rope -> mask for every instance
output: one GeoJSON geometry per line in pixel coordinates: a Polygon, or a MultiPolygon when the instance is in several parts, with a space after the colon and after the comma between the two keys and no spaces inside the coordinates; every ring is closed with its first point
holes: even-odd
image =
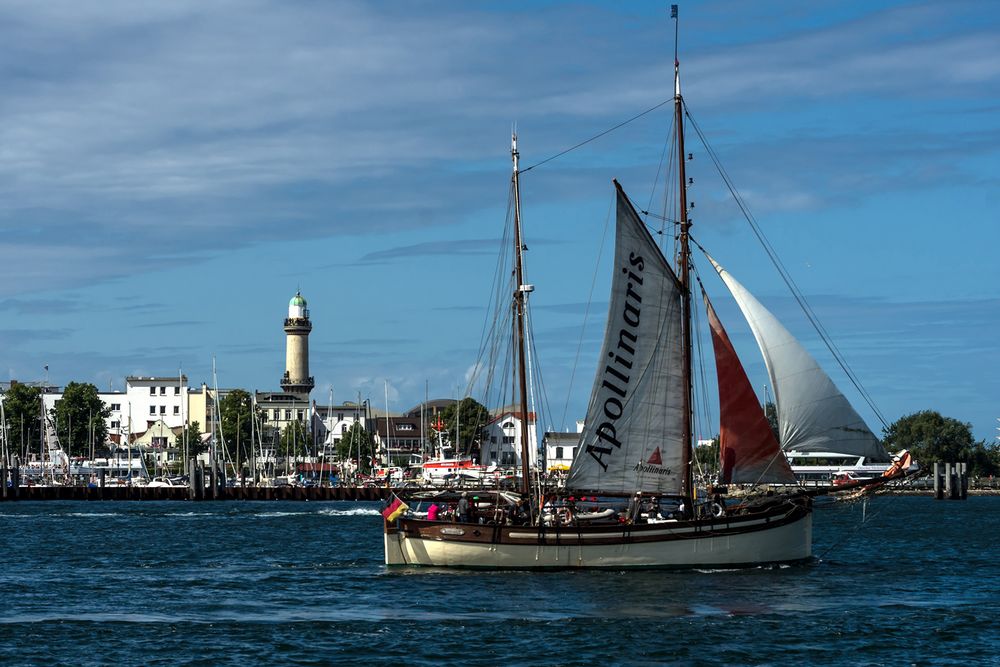
{"type": "MultiPolygon", "coordinates": [[[[836,548],[838,548],[854,537],[863,529],[895,502],[901,496],[897,495],[892,495],[880,509],[874,512],[868,512],[866,519],[858,524],[854,529],[832,544],[818,556],[818,560],[822,560],[832,551],[836,548]]],[[[866,497],[863,502],[868,502],[866,497]]]]}
{"type": "Polygon", "coordinates": [[[568,388],[566,395],[566,400],[560,422],[564,429],[566,426],[566,417],[581,353],[588,319],[591,306],[593,302],[593,296],[598,275],[598,271],[607,237],[611,216],[612,205],[609,205],[594,272],[586,306],[584,318],[580,333],[576,354],[575,356],[568,388]]]}
{"type": "Polygon", "coordinates": [[[888,424],[872,398],[848,364],[846,360],[818,319],[805,297],[778,256],[776,251],[769,241],[745,202],[737,190],[732,180],[722,165],[716,153],[691,115],[685,102],[685,114],[693,127],[734,200],[784,282],[829,351],[881,423],[887,428],[888,424]]]}
{"type": "Polygon", "coordinates": [[[674,102],[672,97],[606,130],[552,156],[519,171],[519,173],[523,174],[569,153],[606,135],[660,108],[669,103],[674,102]]]}

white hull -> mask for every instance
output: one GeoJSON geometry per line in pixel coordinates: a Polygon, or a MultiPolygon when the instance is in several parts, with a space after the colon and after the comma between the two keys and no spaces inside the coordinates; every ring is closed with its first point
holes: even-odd
{"type": "Polygon", "coordinates": [[[806,509],[783,519],[774,516],[753,518],[706,520],[694,522],[667,522],[649,525],[602,528],[564,528],[558,533],[550,528],[540,535],[537,527],[511,527],[404,520],[399,527],[387,526],[385,534],[385,563],[394,566],[436,566],[497,569],[518,568],[584,568],[729,567],[802,561],[811,557],[812,529],[812,512],[806,509]]]}

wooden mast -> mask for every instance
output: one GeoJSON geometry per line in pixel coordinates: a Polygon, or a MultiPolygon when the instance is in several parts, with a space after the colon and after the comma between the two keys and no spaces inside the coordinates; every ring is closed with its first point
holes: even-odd
{"type": "Polygon", "coordinates": [[[688,513],[693,511],[694,494],[692,468],[692,407],[693,403],[691,325],[691,295],[689,269],[689,230],[691,223],[688,219],[687,208],[685,156],[683,125],[683,99],[681,94],[679,72],[679,61],[677,55],[677,36],[678,28],[677,5],[672,5],[670,14],[675,21],[675,122],[677,134],[679,191],[679,223],[680,227],[679,244],[680,279],[682,287],[682,308],[684,315],[682,321],[683,375],[685,386],[683,397],[684,426],[683,431],[682,465],[684,477],[684,493],[686,500],[685,506],[688,513]]]}
{"type": "Polygon", "coordinates": [[[531,291],[531,287],[524,284],[522,260],[523,244],[521,239],[520,222],[519,173],[516,132],[512,136],[511,152],[513,165],[514,223],[514,245],[515,289],[513,305],[515,312],[514,325],[515,329],[514,336],[517,353],[517,376],[520,404],[520,421],[522,469],[522,492],[527,496],[530,491],[530,470],[527,386],[525,356],[525,305],[527,293],[531,291]]]}

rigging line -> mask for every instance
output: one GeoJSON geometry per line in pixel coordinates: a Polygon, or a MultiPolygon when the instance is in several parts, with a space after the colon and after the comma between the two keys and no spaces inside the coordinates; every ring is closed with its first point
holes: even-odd
{"type": "MultiPolygon", "coordinates": [[[[679,224],[679,220],[675,218],[654,213],[648,210],[642,210],[637,208],[638,212],[643,215],[660,221],[669,223],[675,226],[679,224]]],[[[654,235],[659,234],[664,234],[664,230],[657,230],[651,227],[647,223],[646,227],[650,229],[650,233],[654,235]]]]}
{"type": "Polygon", "coordinates": [[[495,331],[497,320],[499,316],[499,305],[493,306],[500,303],[500,293],[505,283],[502,278],[504,274],[506,252],[505,248],[509,246],[509,236],[511,224],[513,205],[513,179],[511,179],[508,198],[505,229],[500,241],[500,251],[498,255],[493,277],[490,301],[487,305],[487,317],[484,318],[476,361],[473,371],[470,375],[466,393],[471,393],[472,386],[477,381],[480,374],[481,363],[487,350],[487,338],[488,332],[495,331]],[[492,327],[489,315],[492,311],[493,316],[492,327]]]}
{"type": "Polygon", "coordinates": [[[772,246],[743,200],[736,190],[734,185],[722,166],[714,150],[708,143],[688,111],[688,116],[700,137],[716,167],[758,239],[799,305],[837,362],[883,425],[888,425],[871,397],[845,359],[823,326],[772,246]]]}
{"type": "MultiPolygon", "coordinates": [[[[544,460],[544,457],[539,457],[539,449],[544,439],[544,427],[541,440],[538,436],[538,428],[551,413],[541,368],[534,335],[529,335],[529,357],[534,360],[532,367],[529,371],[529,383],[533,382],[537,385],[537,389],[533,389],[531,393],[535,407],[536,422],[533,429],[536,439],[534,450],[536,458],[536,465],[539,460],[544,460]]],[[[530,308],[526,308],[527,328],[529,332],[533,331],[530,308]]]]}
{"type": "Polygon", "coordinates": [[[860,380],[848,364],[843,355],[821,323],[788,271],[778,256],[776,251],[764,234],[721,163],[718,157],[687,108],[685,103],[685,112],[716,168],[751,228],[798,304],[841,368],[884,427],[889,427],[887,422],[871,396],[862,385],[860,380]]]}
{"type": "Polygon", "coordinates": [[[674,101],[672,97],[634,116],[575,145],[536,163],[524,169],[520,170],[519,174],[523,174],[571,152],[608,134],[674,101]]]}
{"type": "Polygon", "coordinates": [[[608,234],[613,205],[613,199],[607,213],[599,250],[585,311],[583,323],[581,330],[568,388],[566,395],[566,400],[560,422],[564,429],[566,426],[566,418],[569,403],[579,362],[591,306],[593,302],[593,296],[598,275],[599,268],[608,234]]]}
{"type": "MultiPolygon", "coordinates": [[[[700,410],[695,410],[695,423],[696,429],[704,434],[705,429],[710,429],[711,419],[709,408],[707,389],[707,383],[705,375],[705,356],[702,349],[702,337],[701,320],[698,314],[699,309],[692,308],[693,322],[694,326],[696,354],[698,361],[698,380],[697,384],[701,394],[701,401],[700,410]]],[[[699,458],[695,454],[695,459],[699,472],[703,477],[708,471],[703,467],[699,458]]],[[[697,450],[697,442],[694,449],[697,450]]]]}
{"type": "MultiPolygon", "coordinates": [[[[708,393],[708,383],[706,371],[707,366],[706,361],[708,355],[704,352],[702,345],[704,336],[700,314],[700,308],[692,307],[694,319],[696,337],[695,339],[698,359],[703,417],[705,421],[703,427],[709,430],[708,436],[712,435],[710,431],[713,423],[708,393]]],[[[699,273],[696,266],[692,261],[691,266],[693,275],[699,286],[702,286],[699,273]]]]}
{"type": "MultiPolygon", "coordinates": [[[[541,365],[536,363],[537,384],[539,388],[540,404],[546,419],[550,419],[553,413],[548,396],[541,365]]],[[[537,347],[533,336],[531,346],[535,358],[538,359],[537,347]]],[[[540,424],[541,417],[536,417],[540,424]]],[[[541,442],[535,444],[540,446],[541,442]]]]}
{"type": "MultiPolygon", "coordinates": [[[[874,521],[874,519],[884,512],[888,508],[902,496],[897,494],[889,495],[886,501],[880,509],[874,512],[868,512],[865,520],[859,522],[857,526],[828,547],[816,558],[821,561],[832,551],[836,548],[838,548],[860,533],[860,531],[874,521]]],[[[861,500],[865,500],[864,496],[861,500]]]]}
{"type": "MultiPolygon", "coordinates": [[[[672,167],[673,163],[668,160],[667,156],[672,154],[676,138],[676,132],[671,132],[668,138],[664,143],[663,151],[661,153],[660,159],[653,182],[653,186],[651,189],[647,209],[651,209],[656,192],[658,183],[660,183],[660,175],[663,169],[665,163],[667,166],[667,173],[665,182],[669,182],[670,175],[672,174],[672,167]]],[[[648,211],[640,211],[645,214],[649,215],[648,211]]],[[[666,211],[666,205],[664,205],[664,211],[666,211]]]]}
{"type": "MultiPolygon", "coordinates": [[[[671,223],[675,227],[679,225],[680,221],[672,217],[657,214],[646,210],[642,210],[632,198],[627,193],[623,193],[629,202],[637,212],[648,217],[671,223]]],[[[643,221],[643,225],[654,239],[658,236],[662,237],[666,235],[666,230],[662,227],[657,229],[643,221]]],[[[667,254],[660,248],[662,255],[666,258],[667,254]]],[[[678,238],[674,236],[675,243],[678,238]]]]}

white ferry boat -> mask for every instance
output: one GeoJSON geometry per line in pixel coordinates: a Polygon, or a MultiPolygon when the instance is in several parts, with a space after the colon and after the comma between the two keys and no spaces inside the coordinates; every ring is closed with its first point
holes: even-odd
{"type": "Polygon", "coordinates": [[[866,456],[848,453],[787,451],[786,456],[798,482],[806,486],[831,486],[839,474],[846,474],[856,480],[876,478],[882,476],[890,462],[870,462],[866,456]]]}

